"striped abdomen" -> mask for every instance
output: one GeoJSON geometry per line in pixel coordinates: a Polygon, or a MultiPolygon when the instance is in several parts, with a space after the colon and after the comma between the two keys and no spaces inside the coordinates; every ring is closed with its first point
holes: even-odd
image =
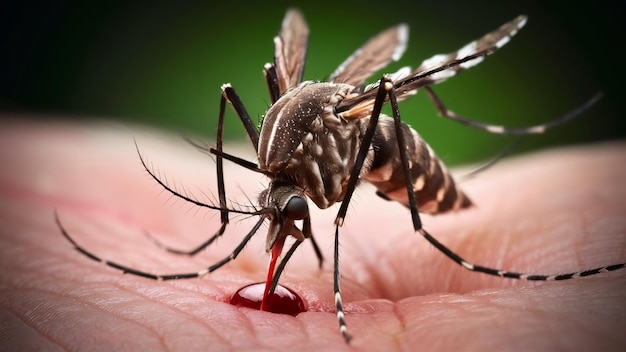
{"type": "MultiPolygon", "coordinates": [[[[409,167],[411,171],[412,183],[420,212],[435,214],[468,207],[472,204],[468,197],[457,187],[452,177],[443,164],[436,156],[431,148],[419,136],[416,131],[406,124],[402,124],[402,130],[406,142],[407,154],[409,158],[409,167]]],[[[375,186],[384,198],[397,201],[408,206],[408,197],[405,184],[405,178],[398,149],[398,143],[396,139],[393,119],[387,116],[381,115],[372,143],[374,156],[369,171],[364,178],[375,186]]]]}

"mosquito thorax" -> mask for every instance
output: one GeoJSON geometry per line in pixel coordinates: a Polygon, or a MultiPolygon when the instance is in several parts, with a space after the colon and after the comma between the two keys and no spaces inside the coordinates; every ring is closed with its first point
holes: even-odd
{"type": "Polygon", "coordinates": [[[285,92],[270,108],[266,113],[260,133],[258,154],[259,168],[278,179],[288,179],[306,191],[306,195],[322,210],[342,199],[349,175],[365,126],[359,119],[347,120],[342,118],[334,112],[337,105],[356,91],[355,87],[348,84],[306,81],[285,92]]]}
{"type": "Polygon", "coordinates": [[[295,166],[293,159],[295,153],[302,152],[303,144],[308,136],[313,136],[322,133],[334,124],[341,121],[334,111],[335,106],[356,88],[350,85],[324,82],[305,81],[287,92],[268,110],[264,118],[260,134],[258,155],[260,168],[274,174],[278,174],[286,168],[295,166]]]}

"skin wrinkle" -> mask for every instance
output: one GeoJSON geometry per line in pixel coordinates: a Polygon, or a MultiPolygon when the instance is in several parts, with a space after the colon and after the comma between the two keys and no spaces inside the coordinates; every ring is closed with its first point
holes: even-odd
{"type": "MultiPolygon", "coordinates": [[[[46,340],[47,342],[65,350],[70,350],[67,346],[59,342],[52,338],[52,336],[32,322],[25,318],[20,316],[15,309],[12,309],[11,305],[2,304],[2,308],[6,311],[5,312],[13,316],[16,320],[20,322],[25,326],[35,331],[37,331],[41,334],[39,336],[46,340]]],[[[4,297],[6,297],[6,292],[7,291],[3,290],[2,295],[4,297]]],[[[45,347],[48,348],[48,346],[45,347]]]]}
{"type": "MultiPolygon", "coordinates": [[[[199,318],[180,308],[175,303],[162,301],[164,297],[158,297],[156,298],[152,295],[148,295],[142,294],[140,290],[129,290],[130,287],[126,287],[117,283],[107,283],[112,287],[116,287],[125,292],[131,294],[131,297],[138,297],[147,298],[153,304],[157,303],[158,305],[170,310],[181,312],[192,321],[199,323],[199,325],[213,332],[212,336],[226,343],[227,341],[222,337],[204,321],[199,318]]],[[[132,323],[136,323],[135,319],[125,315],[123,310],[113,309],[110,307],[112,302],[101,302],[98,304],[93,304],[94,307],[106,313],[132,323]]],[[[163,346],[164,350],[171,350],[172,346],[169,346],[167,337],[170,333],[155,328],[158,324],[153,326],[150,323],[146,322],[141,326],[153,332],[154,336],[156,336],[163,346]]],[[[128,305],[133,306],[130,298],[125,296],[123,301],[116,302],[115,305],[128,305]]]]}
{"type": "MultiPolygon", "coordinates": [[[[192,321],[196,322],[200,325],[204,327],[208,330],[213,331],[213,336],[219,339],[223,342],[227,341],[218,334],[206,322],[202,320],[198,317],[193,315],[189,312],[185,310],[180,308],[177,304],[173,304],[170,302],[163,302],[161,296],[158,300],[154,300],[152,295],[141,294],[141,291],[130,292],[136,297],[141,297],[151,299],[153,303],[155,302],[164,307],[178,311],[182,313],[192,321]]],[[[160,340],[166,341],[163,333],[155,330],[155,334],[159,337],[160,340]]],[[[167,344],[163,345],[167,347],[167,344]]]]}
{"type": "Polygon", "coordinates": [[[240,309],[240,311],[250,323],[253,333],[257,340],[261,342],[261,346],[267,348],[271,348],[274,342],[275,345],[276,341],[269,341],[264,337],[268,336],[267,331],[280,331],[287,327],[293,333],[303,333],[300,331],[296,331],[292,323],[295,320],[299,320],[299,318],[290,316],[281,315],[277,315],[277,321],[273,322],[269,326],[265,324],[254,324],[253,321],[257,320],[259,314],[266,314],[264,313],[250,309],[240,309]],[[283,324],[283,320],[289,320],[289,324],[283,324]]]}
{"type": "MultiPolygon", "coordinates": [[[[241,318],[240,321],[244,322],[248,328],[248,330],[252,332],[255,339],[255,340],[259,339],[256,331],[254,328],[254,324],[249,318],[244,309],[238,309],[237,311],[236,309],[236,314],[241,318]]],[[[229,341],[230,347],[236,347],[231,343],[233,342],[229,341]]]]}
{"type": "Polygon", "coordinates": [[[164,348],[168,345],[167,344],[164,338],[163,334],[159,333],[153,326],[146,322],[141,323],[136,321],[129,317],[125,316],[120,312],[116,312],[106,308],[106,304],[97,304],[95,303],[90,305],[99,310],[120,320],[126,321],[132,325],[136,324],[151,332],[156,338],[164,348]]]}
{"type": "MultiPolygon", "coordinates": [[[[81,305],[85,305],[90,306],[100,311],[111,315],[120,320],[128,322],[131,325],[135,325],[140,326],[149,331],[155,332],[153,328],[145,325],[136,321],[123,316],[106,310],[102,307],[95,303],[86,302],[81,300],[80,301],[73,297],[69,297],[71,299],[76,301],[81,305]]],[[[31,292],[35,292],[39,291],[49,296],[57,296],[60,298],[67,299],[69,296],[55,294],[47,291],[37,290],[31,290],[31,292]]],[[[29,325],[34,329],[41,332],[42,336],[47,334],[45,332],[46,330],[41,327],[37,327],[36,325],[29,325]]],[[[48,337],[48,339],[55,340],[51,337],[48,337]]],[[[48,335],[53,334],[51,332],[46,335],[48,335]]],[[[49,301],[54,302],[54,299],[49,301]]],[[[161,338],[158,339],[161,340],[161,338]]]]}
{"type": "MultiPolygon", "coordinates": [[[[577,306],[573,305],[568,302],[569,296],[564,296],[557,290],[546,290],[544,295],[540,297],[530,296],[526,296],[523,305],[518,301],[513,301],[509,299],[498,299],[497,295],[494,295],[487,292],[487,295],[479,298],[487,298],[490,305],[500,310],[509,310],[523,314],[532,314],[539,315],[541,319],[548,312],[562,315],[565,317],[568,313],[577,312],[583,310],[590,310],[585,306],[577,306]],[[540,302],[545,299],[556,300],[557,306],[563,306],[570,309],[564,311],[559,307],[559,311],[551,305],[541,309],[540,302]],[[558,301],[565,297],[565,301],[558,301]],[[491,299],[492,295],[495,299],[491,299]]],[[[594,295],[593,291],[595,288],[585,290],[580,290],[577,294],[592,298],[594,295]]],[[[580,322],[580,324],[586,323],[586,319],[573,319],[569,318],[569,322],[580,322]]],[[[525,291],[529,291],[533,289],[532,287],[523,287],[518,290],[525,291]]],[[[477,296],[481,293],[477,291],[477,296]]]]}
{"type": "MultiPolygon", "coordinates": [[[[83,304],[88,303],[86,304],[104,313],[120,320],[125,321],[132,325],[138,325],[151,332],[164,347],[167,345],[164,338],[163,334],[161,334],[152,326],[147,322],[139,322],[130,317],[126,316],[120,311],[116,311],[109,308],[112,302],[100,302],[86,301],[82,300],[83,297],[78,298],[74,297],[70,294],[69,298],[76,300],[78,303],[83,304]]],[[[113,283],[114,284],[109,283],[112,287],[116,287],[127,293],[130,293],[127,289],[117,284],[113,283]]],[[[116,304],[123,304],[127,302],[116,302],[116,304]]]]}
{"type": "Polygon", "coordinates": [[[28,329],[28,325],[21,321],[21,317],[16,316],[7,310],[2,310],[0,313],[0,341],[7,345],[14,341],[20,341],[24,340],[28,341],[28,346],[23,346],[24,349],[29,349],[33,350],[42,348],[41,345],[56,346],[55,350],[61,350],[60,346],[58,346],[44,337],[41,337],[36,334],[33,329],[28,329]]]}
{"type": "MultiPolygon", "coordinates": [[[[454,306],[458,309],[470,310],[468,312],[474,312],[478,315],[485,315],[490,309],[490,307],[495,307],[495,310],[499,312],[502,319],[512,319],[508,317],[512,313],[518,314],[518,319],[523,317],[523,320],[519,320],[517,325],[511,330],[510,329],[511,336],[508,336],[513,340],[520,340],[516,338],[514,333],[520,333],[523,329],[527,327],[526,322],[531,322],[536,320],[529,319],[526,313],[526,307],[524,305],[520,306],[503,303],[505,304],[499,304],[497,300],[501,293],[493,290],[485,290],[486,292],[482,291],[468,296],[462,296],[465,297],[470,297],[470,304],[457,304],[454,306]]],[[[484,328],[485,332],[488,332],[494,328],[501,332],[502,328],[500,325],[494,325],[490,330],[488,324],[485,324],[489,321],[481,322],[480,323],[484,328]]],[[[421,315],[422,320],[436,322],[443,319],[435,319],[429,314],[430,310],[421,315]]],[[[533,304],[527,304],[531,308],[530,312],[534,312],[538,314],[543,313],[545,316],[546,311],[542,311],[538,309],[531,309],[537,305],[533,304]]],[[[558,294],[552,294],[553,298],[558,306],[559,300],[558,294]]],[[[405,300],[404,302],[421,299],[420,297],[416,297],[405,300]]],[[[546,285],[545,289],[548,291],[558,291],[546,285]]],[[[532,291],[532,288],[521,288],[520,290],[532,291]]],[[[463,315],[462,313],[456,312],[452,316],[459,316],[463,315]]],[[[445,325],[445,317],[444,321],[438,322],[445,325]]],[[[572,299],[569,295],[565,298],[572,299]]],[[[434,302],[436,306],[440,303],[434,302]]],[[[450,307],[450,302],[446,304],[450,307]]],[[[493,349],[498,346],[492,346],[493,349]]],[[[472,347],[466,346],[467,349],[472,347]]],[[[463,300],[467,302],[466,298],[463,300]]],[[[506,300],[510,300],[507,297],[506,300]]],[[[419,327],[421,324],[417,324],[419,327]]],[[[505,333],[508,330],[504,330],[505,333]]],[[[419,339],[419,336],[415,337],[419,339]]],[[[486,348],[484,345],[482,348],[486,348]]]]}

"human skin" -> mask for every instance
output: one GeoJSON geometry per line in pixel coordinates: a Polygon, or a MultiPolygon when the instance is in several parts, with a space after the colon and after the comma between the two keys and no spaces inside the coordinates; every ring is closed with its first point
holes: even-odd
{"type": "MultiPolygon", "coordinates": [[[[235,261],[202,278],[160,282],[130,275],[90,260],[73,249],[54,222],[54,210],[74,240],[98,256],[145,271],[163,274],[197,271],[228,255],[255,220],[236,217],[218,243],[192,258],[165,253],[144,237],[144,230],[170,246],[189,249],[207,239],[219,226],[219,213],[197,208],[167,194],[144,172],[133,143],[134,138],[151,168],[176,189],[207,202],[216,191],[213,160],[174,136],[139,128],[100,123],[82,125],[5,117],[0,128],[0,300],[0,345],[6,350],[293,350],[551,350],[626,350],[626,269],[577,280],[534,283],[494,277],[462,269],[413,232],[407,209],[376,197],[371,187],[363,184],[355,194],[341,233],[341,287],[349,332],[354,338],[349,347],[338,332],[332,290],[333,219],[338,208],[320,210],[311,205],[314,232],[327,261],[320,271],[309,243],[303,244],[287,266],[280,283],[297,291],[305,300],[310,310],[295,317],[232,306],[226,302],[239,287],[264,280],[268,256],[263,250],[265,226],[235,261]]],[[[437,216],[421,215],[425,228],[435,237],[471,262],[503,269],[534,273],[567,273],[626,261],[626,143],[610,143],[547,151],[505,161],[461,185],[476,205],[467,211],[437,216]]],[[[253,201],[265,182],[264,177],[226,163],[227,196],[244,208],[253,201]]],[[[240,156],[241,145],[225,147],[240,156]]]]}

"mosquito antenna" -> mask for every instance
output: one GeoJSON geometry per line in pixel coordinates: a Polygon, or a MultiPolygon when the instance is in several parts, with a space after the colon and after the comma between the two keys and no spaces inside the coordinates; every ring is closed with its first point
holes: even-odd
{"type": "Polygon", "coordinates": [[[194,140],[190,137],[188,135],[184,134],[183,137],[184,140],[191,145],[202,152],[209,155],[213,154],[210,151],[210,147],[206,146],[207,145],[202,145],[194,140]]]}
{"type": "Polygon", "coordinates": [[[135,142],[135,146],[141,163],[148,174],[165,190],[172,194],[174,196],[184,200],[198,206],[207,208],[215,210],[227,210],[234,213],[241,214],[254,215],[258,215],[257,211],[253,212],[236,209],[224,209],[223,207],[207,204],[199,201],[195,199],[189,197],[175,190],[170,187],[156,176],[147,165],[145,161],[142,156],[136,141],[135,142]]]}
{"type": "Polygon", "coordinates": [[[221,157],[232,162],[249,170],[256,172],[265,174],[265,172],[259,169],[257,164],[236,156],[218,150],[214,148],[210,148],[210,153],[221,157]]]}

